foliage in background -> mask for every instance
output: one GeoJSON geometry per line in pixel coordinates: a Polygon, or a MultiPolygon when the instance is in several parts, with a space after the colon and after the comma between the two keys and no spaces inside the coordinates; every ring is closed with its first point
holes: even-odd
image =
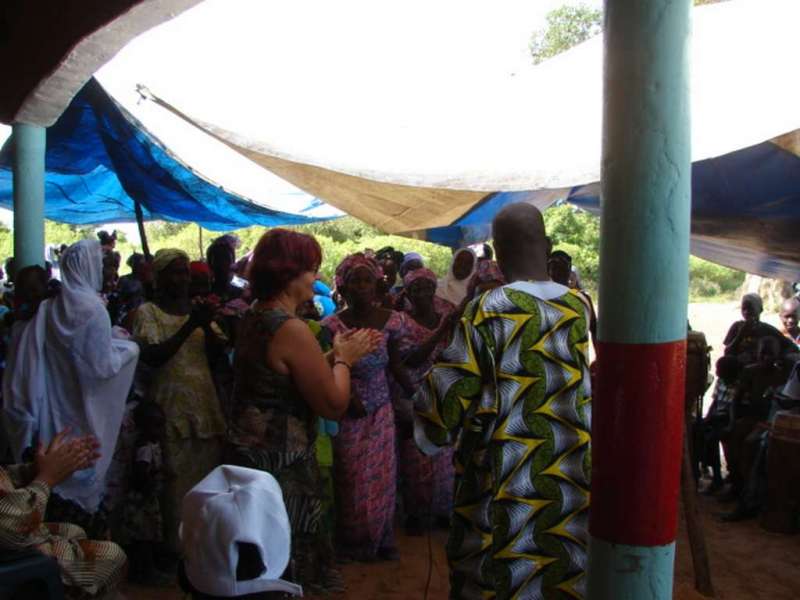
{"type": "Polygon", "coordinates": [[[691,300],[726,299],[732,299],[737,296],[745,280],[746,273],[713,263],[694,256],[690,256],[689,265],[690,274],[689,295],[691,300]]]}
{"type": "MultiPolygon", "coordinates": [[[[544,215],[547,232],[553,242],[554,248],[563,250],[572,256],[574,266],[578,267],[584,287],[596,293],[599,280],[600,231],[598,218],[586,212],[567,204],[561,204],[545,210],[544,215]]],[[[736,296],[745,279],[745,273],[692,256],[689,261],[690,299],[730,299],[736,296]]]]}
{"type": "Polygon", "coordinates": [[[547,13],[545,28],[534,32],[530,39],[529,46],[534,64],[538,64],[596,35],[602,31],[602,11],[582,4],[562,6],[547,13]]]}
{"type": "MultiPolygon", "coordinates": [[[[538,64],[579,44],[602,32],[603,22],[602,11],[583,4],[568,4],[550,11],[545,17],[546,25],[543,29],[535,31],[532,35],[529,44],[529,48],[534,64],[538,64]]],[[[693,0],[694,6],[718,3],[728,0],[693,0]]]]}
{"type": "MultiPolygon", "coordinates": [[[[320,273],[326,281],[332,281],[335,268],[346,255],[369,248],[376,250],[390,245],[403,252],[418,252],[424,256],[428,265],[440,276],[445,274],[451,262],[452,254],[449,248],[417,240],[384,234],[375,228],[351,217],[296,227],[295,229],[314,235],[322,246],[324,261],[320,273]]],[[[561,249],[573,256],[573,264],[579,269],[584,287],[596,294],[599,277],[599,247],[600,239],[599,218],[566,203],[551,207],[543,213],[546,227],[555,249],[561,249]]],[[[744,282],[745,274],[695,257],[690,257],[690,296],[694,299],[725,299],[734,297],[744,282]]],[[[193,260],[203,257],[206,247],[222,233],[202,230],[202,250],[200,244],[200,228],[192,224],[157,222],[146,225],[152,253],[162,248],[175,247],[186,251],[193,260]]],[[[73,243],[85,238],[96,239],[96,227],[82,227],[46,221],[45,230],[46,244],[53,246],[73,243]]],[[[239,257],[252,250],[266,229],[262,227],[252,227],[234,231],[241,241],[239,257]]],[[[13,249],[13,237],[8,228],[0,224],[0,258],[11,256],[13,249]]],[[[141,252],[141,248],[134,246],[118,231],[117,249],[122,255],[124,261],[134,251],[141,252]]],[[[127,273],[127,267],[123,266],[122,273],[127,273]]]]}
{"type": "Polygon", "coordinates": [[[599,242],[600,236],[599,219],[589,213],[564,203],[550,207],[544,213],[544,219],[547,233],[553,244],[553,249],[563,250],[572,256],[574,266],[578,269],[583,286],[590,291],[596,291],[599,278],[599,242]]]}
{"type": "MultiPolygon", "coordinates": [[[[452,256],[451,249],[426,242],[403,237],[383,234],[377,229],[352,217],[346,217],[341,219],[294,227],[293,229],[314,235],[322,248],[323,253],[322,278],[331,283],[336,267],[349,254],[369,248],[376,251],[386,246],[392,246],[396,249],[405,252],[419,252],[426,260],[426,264],[441,277],[449,267],[452,256]]],[[[159,222],[147,225],[148,239],[152,253],[164,247],[176,247],[185,251],[194,259],[200,258],[199,229],[196,225],[159,222]]],[[[238,236],[242,243],[237,253],[241,256],[253,249],[262,235],[268,230],[263,227],[251,227],[230,232],[238,236]]],[[[204,249],[222,233],[203,230],[203,245],[204,249]]]]}

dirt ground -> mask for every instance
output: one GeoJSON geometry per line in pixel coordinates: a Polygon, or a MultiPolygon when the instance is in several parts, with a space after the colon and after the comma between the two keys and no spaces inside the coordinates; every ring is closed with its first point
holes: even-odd
{"type": "MultiPolygon", "coordinates": [[[[800,536],[788,536],[766,532],[760,528],[756,520],[739,523],[722,523],[717,517],[718,513],[732,509],[731,505],[720,505],[715,499],[700,497],[700,508],[707,542],[712,576],[717,598],[724,600],[797,600],[800,596],[800,536]]],[[[342,567],[348,593],[327,597],[334,600],[424,599],[429,566],[431,578],[428,596],[430,600],[447,599],[448,587],[447,563],[444,554],[446,532],[436,531],[429,537],[408,537],[399,532],[398,541],[401,558],[398,562],[367,564],[355,563],[342,567]]],[[[719,304],[692,304],[688,310],[693,329],[704,331],[713,350],[713,360],[721,353],[722,341],[730,324],[738,318],[738,303],[719,304]]],[[[699,600],[704,597],[694,591],[692,563],[683,519],[680,520],[675,571],[674,600],[699,600]]],[[[177,600],[183,596],[176,588],[158,590],[130,587],[123,591],[129,600],[177,600]]],[[[763,320],[778,326],[777,315],[764,315],[763,320]]]]}
{"type": "MultiPolygon", "coordinates": [[[[719,504],[715,499],[701,498],[701,508],[716,598],[723,600],[797,600],[800,596],[800,536],[788,536],[769,533],[761,529],[755,520],[742,523],[721,523],[714,514],[732,507],[719,504]]],[[[346,594],[327,596],[331,600],[406,600],[424,599],[429,565],[428,537],[407,537],[399,532],[398,541],[401,557],[397,562],[346,565],[342,568],[347,588],[346,594]]],[[[681,518],[677,547],[674,594],[674,600],[702,600],[703,596],[694,591],[692,565],[684,525],[681,518]]],[[[431,581],[428,596],[429,600],[446,600],[449,588],[447,566],[444,554],[445,532],[436,530],[431,536],[431,581]]],[[[183,597],[178,589],[152,589],[129,587],[124,591],[128,600],[177,600],[183,597]]]]}

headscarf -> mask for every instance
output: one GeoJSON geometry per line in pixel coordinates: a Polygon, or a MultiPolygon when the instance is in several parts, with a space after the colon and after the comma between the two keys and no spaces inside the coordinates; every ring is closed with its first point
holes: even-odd
{"type": "Polygon", "coordinates": [[[102,250],[98,241],[84,240],[71,246],[63,253],[61,261],[62,290],[58,296],[41,304],[35,318],[15,328],[9,351],[10,358],[4,382],[4,418],[16,460],[37,438],[46,445],[58,433],[70,425],[73,435],[93,434],[100,443],[101,457],[94,467],[75,474],[55,489],[61,497],[74,501],[90,513],[96,511],[105,489],[105,475],[113,455],[138,356],[138,347],[135,343],[112,338],[112,329],[108,313],[99,296],[102,280],[102,250]]]}
{"type": "Polygon", "coordinates": [[[400,277],[404,277],[409,264],[415,261],[418,261],[424,265],[424,259],[421,254],[414,252],[410,252],[405,254],[399,269],[400,277]]]}
{"type": "Polygon", "coordinates": [[[204,276],[210,279],[212,274],[210,268],[206,262],[200,261],[192,261],[189,266],[190,268],[190,273],[192,277],[197,277],[204,276]]]}
{"type": "Polygon", "coordinates": [[[471,278],[475,271],[478,261],[474,251],[469,248],[461,248],[453,255],[453,259],[447,275],[439,280],[436,295],[458,306],[467,295],[469,285],[471,278]],[[453,268],[458,256],[465,252],[471,253],[473,260],[473,264],[471,272],[462,280],[457,279],[453,272],[453,268]]]}
{"type": "Polygon", "coordinates": [[[435,284],[437,283],[437,278],[434,272],[427,268],[421,268],[408,272],[403,279],[403,284],[406,289],[415,281],[421,279],[429,280],[435,284]]]}
{"type": "Polygon", "coordinates": [[[470,279],[468,287],[467,296],[470,299],[474,297],[477,289],[480,285],[492,282],[497,282],[502,285],[506,283],[505,278],[497,263],[492,260],[482,260],[478,262],[474,275],[470,279]]]}
{"type": "Polygon", "coordinates": [[[50,329],[61,339],[69,339],[91,318],[97,314],[98,309],[106,310],[99,296],[103,283],[103,265],[104,253],[100,243],[92,240],[82,240],[69,247],[62,255],[60,264],[62,287],[59,297],[51,305],[50,329]]]}
{"type": "Polygon", "coordinates": [[[162,249],[157,252],[156,253],[153,259],[152,266],[153,276],[157,279],[161,271],[168,267],[170,263],[177,259],[183,259],[190,263],[189,257],[183,250],[172,248],[170,249],[162,249]]]}
{"type": "Polygon", "coordinates": [[[377,280],[383,277],[382,269],[376,260],[360,252],[349,255],[345,258],[336,269],[335,278],[335,282],[337,289],[341,290],[345,285],[349,277],[359,268],[366,268],[377,280]]]}

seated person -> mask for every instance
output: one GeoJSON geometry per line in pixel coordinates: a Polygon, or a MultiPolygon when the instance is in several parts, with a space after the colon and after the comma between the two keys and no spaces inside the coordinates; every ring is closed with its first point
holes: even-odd
{"type": "Polygon", "coordinates": [[[758,362],[745,367],[741,372],[738,389],[733,401],[731,418],[732,426],[722,437],[728,462],[728,468],[731,475],[732,493],[727,499],[737,499],[742,491],[749,468],[744,456],[745,442],[758,425],[767,419],[770,408],[770,396],[766,395],[770,389],[784,384],[787,378],[792,365],[781,357],[779,343],[773,336],[760,338],[757,345],[758,362]]]}
{"type": "Polygon", "coordinates": [[[723,356],[716,362],[716,381],[712,396],[712,403],[702,422],[703,436],[702,462],[712,468],[712,482],[702,493],[707,494],[713,494],[723,488],[723,481],[721,473],[720,448],[721,436],[732,426],[732,406],[738,387],[737,382],[740,370],[739,364],[735,357],[723,356]]]}
{"type": "Polygon", "coordinates": [[[291,540],[290,526],[280,486],[273,476],[263,471],[228,465],[222,465],[214,470],[185,495],[182,507],[181,539],[185,558],[179,572],[180,585],[196,600],[209,600],[234,597],[251,600],[284,597],[280,592],[302,596],[302,587],[279,578],[289,564],[291,540]]]}
{"type": "Polygon", "coordinates": [[[125,554],[115,543],[87,540],[86,535],[79,527],[66,523],[44,523],[43,518],[51,489],[68,478],[75,472],[89,467],[99,458],[97,441],[90,436],[68,439],[66,430],[56,435],[48,447],[39,446],[33,463],[0,467],[0,551],[34,549],[57,559],[68,598],[96,597],[113,592],[124,573],[126,562],[125,554]]]}
{"type": "Polygon", "coordinates": [[[783,327],[781,333],[787,338],[792,341],[795,345],[800,346],[800,326],[797,324],[800,316],[800,301],[796,298],[791,298],[786,300],[782,303],[779,315],[781,319],[783,327]]]}
{"type": "Polygon", "coordinates": [[[780,331],[768,324],[760,321],[760,317],[763,310],[763,303],[761,297],[756,294],[746,294],[741,300],[741,312],[743,319],[732,324],[724,340],[725,356],[736,356],[741,366],[746,366],[757,361],[757,345],[759,340],[764,337],[771,337],[778,341],[780,354],[792,353],[796,351],[796,346],[782,335],[780,331]]]}

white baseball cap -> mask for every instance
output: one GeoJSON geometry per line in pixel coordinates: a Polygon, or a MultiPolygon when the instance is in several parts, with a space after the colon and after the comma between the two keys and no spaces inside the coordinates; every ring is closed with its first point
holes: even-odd
{"type": "Polygon", "coordinates": [[[291,530],[280,487],[274,477],[263,471],[228,465],[223,465],[216,468],[185,495],[182,505],[182,521],[179,534],[183,545],[185,574],[196,591],[212,596],[233,597],[269,591],[280,591],[302,596],[302,586],[280,579],[289,562],[291,546],[291,530]],[[237,580],[236,574],[239,557],[239,543],[251,544],[257,548],[265,569],[256,579],[237,580]]]}

